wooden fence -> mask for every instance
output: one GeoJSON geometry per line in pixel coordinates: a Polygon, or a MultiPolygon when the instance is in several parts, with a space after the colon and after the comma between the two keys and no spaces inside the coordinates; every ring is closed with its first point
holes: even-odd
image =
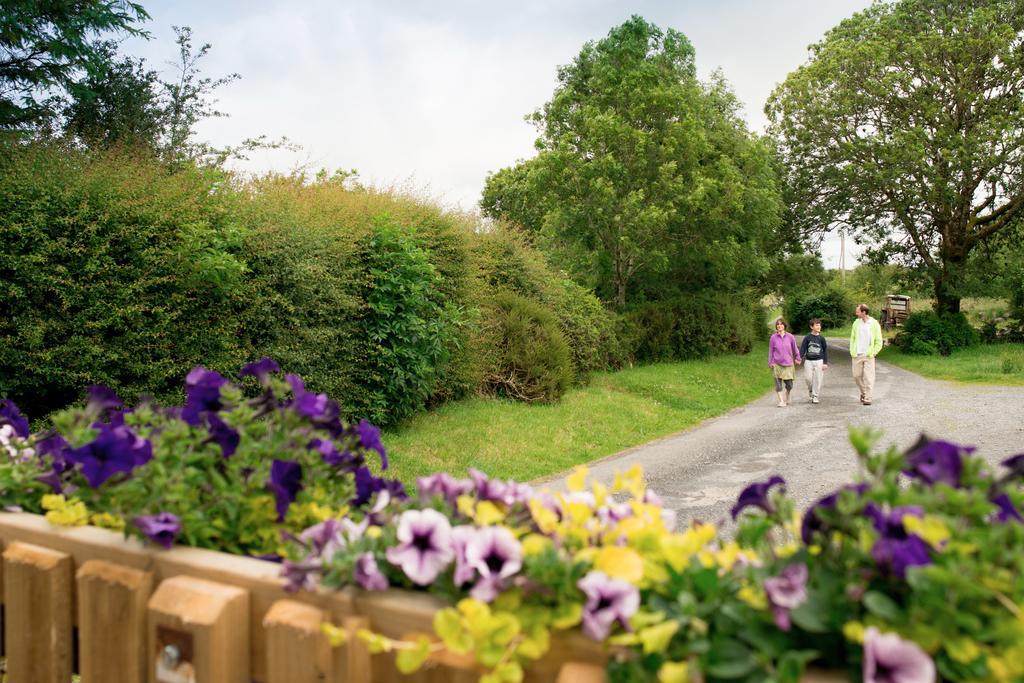
{"type": "MultiPolygon", "coordinates": [[[[444,654],[410,677],[396,672],[392,654],[370,654],[361,641],[353,637],[342,647],[331,649],[319,628],[327,620],[351,632],[366,627],[393,638],[432,633],[432,618],[442,603],[424,594],[396,591],[285,592],[277,564],[194,548],[155,549],[107,530],[90,527],[56,528],[37,515],[0,512],[0,542],[3,546],[0,596],[3,601],[3,641],[8,683],[68,683],[74,671],[86,683],[390,683],[394,681],[470,683],[480,676],[470,658],[444,654]]],[[[527,670],[526,680],[589,683],[604,681],[604,647],[575,633],[552,640],[551,651],[527,670]]],[[[839,681],[830,677],[813,677],[808,681],[839,681]]]]}

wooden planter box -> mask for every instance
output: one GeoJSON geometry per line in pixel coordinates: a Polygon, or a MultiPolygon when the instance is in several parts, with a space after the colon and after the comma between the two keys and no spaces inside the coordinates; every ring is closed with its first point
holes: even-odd
{"type": "MultiPolygon", "coordinates": [[[[0,512],[0,542],[3,548],[0,597],[3,602],[3,644],[11,683],[67,683],[75,671],[84,683],[386,683],[405,681],[470,683],[480,676],[468,657],[444,656],[410,677],[396,671],[392,654],[371,655],[355,637],[346,646],[330,649],[319,625],[328,620],[351,631],[366,627],[395,639],[414,634],[432,634],[432,616],[444,604],[426,594],[395,590],[376,594],[354,590],[287,593],[277,564],[206,550],[182,547],[165,550],[124,538],[121,534],[93,527],[61,528],[50,525],[41,515],[0,512]]],[[[550,653],[527,669],[527,680],[584,683],[604,681],[605,649],[577,632],[553,639],[550,653]]],[[[841,681],[840,676],[808,676],[808,682],[841,681]]]]}

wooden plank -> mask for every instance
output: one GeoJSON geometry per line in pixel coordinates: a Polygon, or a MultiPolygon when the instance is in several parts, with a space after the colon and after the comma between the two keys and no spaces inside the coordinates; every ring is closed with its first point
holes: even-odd
{"type": "Polygon", "coordinates": [[[348,632],[348,641],[344,645],[332,649],[330,683],[368,683],[378,680],[371,675],[379,672],[373,668],[371,656],[365,643],[357,638],[356,632],[361,629],[370,628],[370,621],[365,617],[347,616],[340,619],[340,626],[348,632]]]}
{"type": "Polygon", "coordinates": [[[266,637],[267,672],[266,683],[321,683],[327,679],[331,664],[330,647],[320,628],[328,616],[322,609],[292,600],[279,600],[269,609],[262,623],[266,637]]]}
{"type": "Polygon", "coordinates": [[[176,576],[162,582],[148,602],[148,635],[150,657],[150,683],[175,683],[190,676],[200,683],[251,683],[249,593],[241,588],[187,576],[176,576]],[[160,659],[170,648],[175,648],[180,657],[160,659]]]}
{"type": "Polygon", "coordinates": [[[82,683],[144,683],[148,669],[147,646],[147,602],[152,591],[153,581],[152,573],[126,567],[99,560],[89,560],[78,569],[76,576],[77,599],[79,619],[79,671],[82,683]]]}
{"type": "Polygon", "coordinates": [[[5,645],[8,680],[19,683],[66,683],[71,679],[73,650],[72,637],[72,560],[69,555],[43,547],[18,542],[9,544],[3,555],[5,618],[5,645]]]}
{"type": "Polygon", "coordinates": [[[567,662],[561,666],[557,676],[556,683],[606,683],[607,679],[604,667],[590,663],[582,662],[567,662]]]}

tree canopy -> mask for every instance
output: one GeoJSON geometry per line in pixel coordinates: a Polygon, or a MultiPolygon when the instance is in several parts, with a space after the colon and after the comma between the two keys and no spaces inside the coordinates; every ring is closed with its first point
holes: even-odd
{"type": "Polygon", "coordinates": [[[100,36],[110,33],[145,35],[137,24],[150,18],[141,5],[123,0],[0,0],[0,128],[21,128],[33,124],[50,111],[45,100],[51,88],[66,88],[84,71],[95,72],[104,64],[107,56],[100,36]]]}
{"type": "Polygon", "coordinates": [[[489,176],[481,204],[486,214],[515,221],[549,239],[574,273],[620,307],[670,285],[686,289],[685,279],[696,279],[695,285],[733,286],[735,280],[748,281],[765,263],[759,252],[760,239],[777,225],[781,209],[769,147],[748,133],[738,113],[738,103],[719,74],[706,84],[697,81],[692,44],[679,31],[661,29],[635,16],[597,42],[587,43],[573,62],[558,69],[558,84],[551,100],[531,116],[539,132],[537,156],[489,176]]]}
{"type": "Polygon", "coordinates": [[[787,167],[792,214],[810,238],[842,225],[879,260],[893,258],[923,271],[933,282],[938,311],[958,311],[971,251],[1019,221],[1024,203],[1024,3],[1020,0],[904,0],[894,3],[878,3],[842,22],[811,48],[810,61],[788,76],[765,106],[787,167]]]}

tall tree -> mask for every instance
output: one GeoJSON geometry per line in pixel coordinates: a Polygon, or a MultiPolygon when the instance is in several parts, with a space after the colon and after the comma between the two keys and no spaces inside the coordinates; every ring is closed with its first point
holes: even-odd
{"type": "Polygon", "coordinates": [[[926,272],[933,284],[938,311],[959,312],[964,275],[973,249],[1013,225],[1024,212],[1024,4],[1018,0],[904,0],[894,3],[878,3],[840,23],[812,48],[809,62],[791,74],[769,99],[766,109],[788,165],[795,215],[810,238],[841,225],[881,257],[895,257],[926,272]]]}
{"type": "Polygon", "coordinates": [[[558,70],[558,84],[551,100],[531,117],[539,130],[538,156],[489,176],[481,206],[488,215],[519,221],[573,253],[575,275],[598,285],[598,291],[620,307],[644,294],[645,285],[664,277],[689,251],[703,255],[716,248],[725,260],[744,251],[748,228],[760,229],[778,218],[778,202],[765,148],[751,139],[738,115],[738,105],[719,76],[706,86],[697,80],[692,46],[680,32],[661,29],[635,16],[599,41],[586,44],[572,63],[558,70]]]}
{"type": "Polygon", "coordinates": [[[98,71],[106,61],[100,36],[110,33],[145,35],[136,24],[150,18],[140,4],[122,0],[0,0],[0,128],[15,129],[30,127],[50,113],[46,100],[53,88],[64,89],[84,71],[98,71]]]}

